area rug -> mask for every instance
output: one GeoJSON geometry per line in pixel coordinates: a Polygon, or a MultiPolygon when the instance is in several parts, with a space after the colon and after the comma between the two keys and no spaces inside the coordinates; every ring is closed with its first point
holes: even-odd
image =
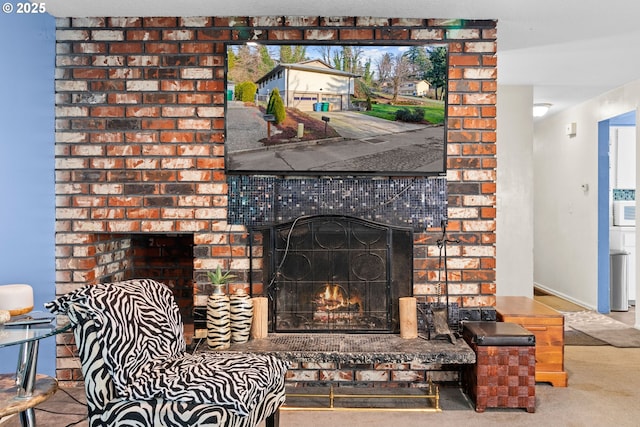
{"type": "MultiPolygon", "coordinates": [[[[574,311],[569,312],[562,312],[565,318],[565,332],[575,330],[590,336],[607,344],[617,347],[622,347],[631,348],[640,347],[640,331],[614,319],[594,311],[574,311]]],[[[597,345],[595,344],[567,344],[570,345],[597,345]]]]}
{"type": "Polygon", "coordinates": [[[574,329],[570,328],[565,328],[564,338],[564,342],[565,346],[605,346],[610,344],[574,329]]]}

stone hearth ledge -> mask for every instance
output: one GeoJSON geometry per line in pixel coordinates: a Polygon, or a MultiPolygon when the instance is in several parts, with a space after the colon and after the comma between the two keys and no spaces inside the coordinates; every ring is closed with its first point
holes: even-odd
{"type": "Polygon", "coordinates": [[[234,353],[276,354],[280,358],[293,362],[333,362],[349,364],[380,363],[395,363],[412,362],[446,364],[474,364],[477,356],[462,338],[453,343],[445,339],[436,339],[428,340],[421,337],[414,339],[405,339],[393,334],[358,334],[296,333],[286,334],[269,334],[266,338],[251,340],[245,343],[234,343],[226,350],[209,350],[204,340],[195,351],[214,351],[234,353]]]}

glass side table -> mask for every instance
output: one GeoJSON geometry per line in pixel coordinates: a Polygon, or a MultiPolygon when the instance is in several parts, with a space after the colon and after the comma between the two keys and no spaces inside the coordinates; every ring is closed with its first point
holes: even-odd
{"type": "Polygon", "coordinates": [[[57,381],[53,378],[42,375],[36,375],[39,341],[44,338],[50,337],[72,328],[69,323],[59,325],[52,323],[36,324],[15,326],[0,325],[0,347],[19,345],[20,347],[15,377],[11,387],[6,374],[1,376],[0,387],[0,417],[19,412],[22,426],[35,426],[35,415],[33,407],[50,397],[57,389],[57,381]]]}

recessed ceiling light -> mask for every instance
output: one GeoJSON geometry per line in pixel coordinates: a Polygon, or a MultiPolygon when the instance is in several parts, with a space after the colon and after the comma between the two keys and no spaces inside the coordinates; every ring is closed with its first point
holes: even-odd
{"type": "Polygon", "coordinates": [[[552,104],[548,103],[537,103],[533,105],[533,116],[536,117],[541,117],[545,115],[549,110],[552,104]]]}

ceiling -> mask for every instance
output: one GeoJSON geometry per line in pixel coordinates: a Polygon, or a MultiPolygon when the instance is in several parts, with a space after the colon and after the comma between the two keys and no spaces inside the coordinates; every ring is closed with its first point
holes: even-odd
{"type": "Polygon", "coordinates": [[[533,85],[535,103],[552,103],[550,115],[629,82],[640,79],[640,56],[636,53],[640,42],[640,2],[625,0],[538,0],[534,1],[498,0],[320,0],[236,0],[228,2],[205,0],[120,0],[98,1],[76,0],[47,0],[46,7],[51,14],[58,17],[135,16],[256,16],[271,15],[408,17],[429,18],[494,19],[498,20],[498,82],[502,85],[533,85]]]}

